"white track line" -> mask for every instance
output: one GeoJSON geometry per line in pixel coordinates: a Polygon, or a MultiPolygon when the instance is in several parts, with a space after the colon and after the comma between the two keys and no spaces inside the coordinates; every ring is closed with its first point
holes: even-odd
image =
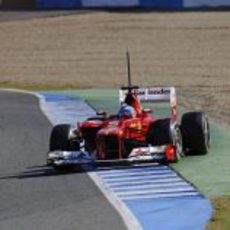
{"type": "Polygon", "coordinates": [[[53,123],[54,117],[50,111],[49,112],[49,107],[48,107],[46,102],[44,96],[43,96],[40,94],[35,92],[23,90],[18,89],[4,88],[0,88],[1,91],[15,92],[18,93],[29,94],[34,96],[38,98],[39,102],[39,106],[42,112],[47,118],[52,125],[53,123]]]}
{"type": "Polygon", "coordinates": [[[107,187],[101,179],[99,175],[95,172],[87,172],[87,173],[97,186],[102,192],[107,199],[115,208],[120,214],[128,230],[141,230],[142,228],[140,224],[128,207],[126,206],[124,202],[123,202],[108,188],[107,187]]]}

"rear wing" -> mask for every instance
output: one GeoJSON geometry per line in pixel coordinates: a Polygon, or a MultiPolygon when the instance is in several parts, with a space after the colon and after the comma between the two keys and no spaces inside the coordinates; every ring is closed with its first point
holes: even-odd
{"type": "MultiPolygon", "coordinates": [[[[176,96],[176,91],[174,87],[155,87],[153,88],[136,88],[132,90],[132,93],[136,95],[138,98],[140,102],[149,103],[157,103],[168,102],[170,105],[172,113],[172,116],[175,117],[177,116],[177,112],[176,107],[177,107],[176,96]]],[[[124,102],[126,96],[128,92],[128,90],[126,89],[120,89],[119,94],[119,99],[120,103],[124,102]]]]}

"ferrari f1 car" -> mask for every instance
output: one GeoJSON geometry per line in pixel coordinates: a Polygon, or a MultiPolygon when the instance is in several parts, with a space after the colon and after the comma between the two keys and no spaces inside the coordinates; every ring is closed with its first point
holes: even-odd
{"type": "MultiPolygon", "coordinates": [[[[106,112],[100,112],[94,117],[90,117],[85,121],[73,127],[68,124],[61,124],[54,127],[50,137],[50,149],[48,154],[47,163],[56,167],[94,162],[111,162],[115,161],[136,162],[150,162],[168,163],[177,162],[181,156],[192,154],[204,154],[208,153],[210,139],[208,119],[206,114],[202,112],[190,112],[183,114],[180,122],[177,110],[176,95],[175,87],[140,88],[131,85],[130,70],[129,73],[129,86],[121,88],[119,92],[119,100],[121,104],[129,98],[130,104],[135,110],[135,115],[125,114],[123,116],[113,115],[109,116],[106,112]],[[161,102],[168,102],[171,114],[167,117],[155,118],[151,109],[144,108],[143,104],[150,103],[155,104],[161,102]]],[[[128,71],[129,69],[129,59],[128,61],[128,71]]]]}

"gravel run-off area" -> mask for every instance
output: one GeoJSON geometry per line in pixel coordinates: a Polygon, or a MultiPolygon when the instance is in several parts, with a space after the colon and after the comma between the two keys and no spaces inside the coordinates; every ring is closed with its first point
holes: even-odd
{"type": "Polygon", "coordinates": [[[153,12],[133,11],[127,12],[109,11],[64,11],[52,12],[0,12],[0,85],[7,87],[11,86],[57,88],[67,87],[85,88],[89,87],[106,88],[118,87],[126,83],[126,70],[125,53],[128,46],[131,54],[132,73],[134,83],[142,86],[173,85],[177,87],[179,104],[190,110],[197,109],[205,110],[210,116],[212,120],[230,124],[230,46],[229,42],[230,34],[230,12],[153,12]]]}

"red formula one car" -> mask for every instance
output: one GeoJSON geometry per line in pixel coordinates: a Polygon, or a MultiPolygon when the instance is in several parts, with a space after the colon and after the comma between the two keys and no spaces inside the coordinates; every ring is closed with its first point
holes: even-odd
{"type": "Polygon", "coordinates": [[[108,116],[106,112],[98,113],[96,117],[91,117],[74,127],[68,124],[63,124],[55,126],[52,131],[50,139],[50,150],[47,160],[48,164],[56,167],[94,162],[114,161],[141,162],[151,161],[163,163],[177,162],[181,156],[188,154],[207,154],[209,147],[209,142],[210,138],[209,131],[209,125],[207,117],[203,112],[191,112],[183,114],[182,118],[180,123],[177,111],[176,92],[174,87],[140,88],[131,86],[130,77],[129,73],[129,86],[121,88],[119,94],[120,104],[129,101],[129,106],[133,108],[134,114],[125,113],[117,115],[108,116]],[[151,109],[146,109],[143,105],[147,103],[156,104],[160,102],[168,102],[171,114],[167,117],[155,118],[151,109]]]}

